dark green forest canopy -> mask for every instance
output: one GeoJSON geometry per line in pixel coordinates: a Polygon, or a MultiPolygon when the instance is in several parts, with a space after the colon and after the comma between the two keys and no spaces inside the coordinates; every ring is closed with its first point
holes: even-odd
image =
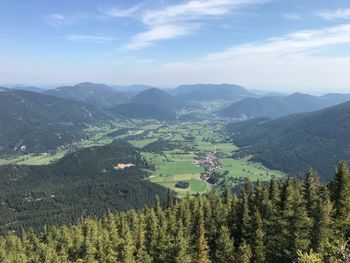
{"type": "Polygon", "coordinates": [[[315,112],[293,115],[277,119],[271,121],[267,119],[256,119],[244,122],[235,123],[227,125],[227,130],[235,143],[241,148],[240,155],[253,155],[253,160],[261,162],[269,168],[280,170],[293,175],[300,176],[310,165],[320,173],[321,180],[325,182],[331,179],[330,175],[337,165],[338,160],[344,159],[350,161],[350,153],[348,150],[350,147],[350,102],[315,112]]]}
{"type": "Polygon", "coordinates": [[[303,182],[298,181],[290,177],[276,181],[272,180],[268,186],[263,186],[258,182],[253,186],[246,181],[239,196],[233,195],[228,186],[222,198],[213,192],[204,196],[197,195],[179,200],[168,198],[164,209],[158,201],[152,208],[146,208],[140,211],[131,210],[115,214],[110,213],[100,219],[83,219],[76,225],[59,227],[51,226],[37,234],[27,231],[20,235],[10,233],[0,239],[0,262],[13,263],[42,262],[77,262],[84,263],[141,262],[208,263],[212,262],[223,263],[286,263],[323,262],[327,263],[346,262],[350,252],[346,244],[350,236],[350,174],[345,162],[341,162],[333,179],[329,185],[322,185],[314,171],[308,171],[303,182]]]}
{"type": "Polygon", "coordinates": [[[107,146],[87,148],[67,155],[62,159],[50,165],[44,166],[28,166],[8,165],[0,166],[0,232],[12,229],[32,227],[36,229],[41,228],[45,225],[72,223],[85,216],[101,216],[108,211],[117,211],[142,208],[146,205],[153,205],[157,194],[163,201],[166,194],[166,189],[142,179],[147,175],[142,169],[147,169],[148,165],[136,149],[126,142],[117,141],[107,146]],[[119,164],[132,164],[136,166],[120,170],[114,169],[119,164]]]}

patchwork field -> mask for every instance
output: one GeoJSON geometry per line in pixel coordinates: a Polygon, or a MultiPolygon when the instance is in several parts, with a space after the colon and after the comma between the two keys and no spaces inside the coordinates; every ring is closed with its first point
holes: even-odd
{"type": "Polygon", "coordinates": [[[281,172],[269,170],[261,164],[252,162],[247,158],[241,159],[235,158],[235,152],[238,148],[226,139],[223,130],[224,123],[208,121],[164,123],[152,120],[142,121],[133,120],[127,123],[107,125],[100,127],[91,127],[86,130],[86,139],[68,147],[63,147],[52,153],[45,153],[38,155],[25,155],[7,159],[0,159],[0,165],[10,163],[38,165],[43,165],[51,163],[63,157],[66,153],[75,149],[109,144],[115,140],[126,140],[139,149],[146,160],[153,168],[149,170],[151,175],[146,179],[177,192],[179,196],[198,193],[205,193],[214,187],[218,190],[218,186],[228,180],[238,185],[245,177],[252,181],[267,181],[274,177],[281,177],[285,175],[281,172]],[[220,156],[217,160],[220,165],[212,171],[221,176],[218,181],[213,184],[208,183],[206,179],[200,177],[208,171],[198,164],[198,159],[203,157],[207,152],[215,152],[220,156]],[[188,183],[188,187],[184,189],[175,186],[178,182],[188,183]]]}

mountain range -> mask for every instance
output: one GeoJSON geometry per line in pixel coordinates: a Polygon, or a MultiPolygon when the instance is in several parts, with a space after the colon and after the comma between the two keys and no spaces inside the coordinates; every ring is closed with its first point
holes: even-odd
{"type": "Polygon", "coordinates": [[[198,101],[217,100],[221,100],[238,101],[245,98],[252,97],[257,97],[257,95],[247,90],[243,87],[238,85],[226,84],[196,84],[192,85],[183,85],[179,86],[171,91],[170,92],[174,95],[183,100],[188,101],[198,101]]]}
{"type": "Polygon", "coordinates": [[[306,94],[296,93],[288,96],[267,96],[259,98],[247,98],[232,104],[219,112],[220,116],[235,118],[245,118],[247,119],[265,117],[276,118],[296,113],[309,112],[325,108],[348,101],[350,101],[350,94],[327,94],[319,97],[306,94]]]}
{"type": "Polygon", "coordinates": [[[122,91],[118,91],[112,87],[102,84],[98,84],[86,82],[71,86],[64,86],[53,89],[46,90],[45,94],[74,100],[91,104],[102,107],[109,108],[113,107],[119,104],[126,103],[131,96],[126,92],[122,91]]]}

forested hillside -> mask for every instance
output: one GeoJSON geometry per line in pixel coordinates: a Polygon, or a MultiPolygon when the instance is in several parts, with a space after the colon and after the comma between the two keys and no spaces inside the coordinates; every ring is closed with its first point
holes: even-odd
{"type": "Polygon", "coordinates": [[[310,165],[320,172],[321,177],[323,181],[330,181],[329,173],[333,171],[339,159],[350,160],[350,155],[349,151],[350,145],[350,102],[315,112],[293,115],[274,120],[258,119],[245,122],[234,123],[227,126],[227,130],[232,137],[234,143],[241,147],[240,155],[252,155],[254,160],[263,162],[267,167],[284,171],[293,175],[300,175],[310,165]]]}
{"type": "Polygon", "coordinates": [[[292,114],[315,111],[349,101],[350,101],[350,94],[327,94],[319,97],[306,94],[297,93],[287,96],[267,96],[260,98],[248,98],[237,102],[220,111],[219,115],[227,117],[238,118],[259,118],[263,117],[276,118],[292,114]]]}
{"type": "Polygon", "coordinates": [[[82,131],[91,125],[107,124],[112,121],[119,121],[120,119],[110,112],[91,105],[71,100],[26,91],[12,90],[5,90],[0,93],[0,155],[8,154],[31,153],[45,152],[56,149],[59,146],[70,143],[82,138],[82,131]]]}
{"type": "Polygon", "coordinates": [[[130,97],[130,95],[126,92],[117,91],[117,90],[109,86],[103,84],[99,84],[87,82],[83,82],[73,86],[65,86],[52,89],[45,91],[46,94],[64,98],[71,99],[95,105],[101,107],[105,107],[109,108],[127,102],[130,97]]]}
{"type": "Polygon", "coordinates": [[[129,143],[118,141],[109,145],[84,149],[68,154],[62,159],[50,165],[44,166],[28,166],[8,165],[0,166],[0,233],[12,229],[17,230],[30,227],[37,229],[47,225],[72,223],[85,216],[100,216],[109,211],[116,211],[141,208],[145,205],[153,205],[156,194],[163,200],[166,194],[166,189],[143,180],[147,173],[142,170],[149,168],[147,164],[136,150],[129,143]],[[118,164],[132,164],[132,166],[124,169],[117,168],[118,164]]]}
{"type": "Polygon", "coordinates": [[[345,163],[341,162],[334,178],[328,186],[321,185],[315,173],[310,170],[302,183],[290,178],[271,182],[266,188],[258,182],[254,187],[248,182],[244,183],[241,193],[237,196],[233,195],[228,187],[222,199],[214,193],[204,196],[188,197],[178,201],[168,197],[166,208],[162,209],[158,202],[153,208],[146,208],[138,212],[131,210],[125,213],[109,214],[99,220],[85,219],[75,226],[49,227],[39,234],[28,231],[19,236],[12,233],[0,239],[0,261],[6,263],[47,262],[111,263],[118,262],[128,263],[133,262],[143,263],[148,262],[201,263],[256,263],[314,263],[318,262],[331,263],[342,263],[349,262],[350,250],[345,246],[350,235],[350,174],[345,163]]]}
{"type": "Polygon", "coordinates": [[[176,119],[176,115],[175,111],[171,110],[165,110],[160,108],[155,105],[151,105],[146,103],[141,103],[133,102],[135,103],[130,103],[118,105],[112,109],[112,111],[118,114],[129,118],[142,119],[156,119],[162,121],[171,121],[176,119]]]}

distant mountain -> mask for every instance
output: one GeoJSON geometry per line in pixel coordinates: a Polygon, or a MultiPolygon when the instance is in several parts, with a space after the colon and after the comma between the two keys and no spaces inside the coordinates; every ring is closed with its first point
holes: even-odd
{"type": "Polygon", "coordinates": [[[262,162],[270,168],[277,169],[296,175],[302,174],[309,165],[310,165],[321,173],[322,179],[327,182],[330,178],[326,176],[332,173],[339,160],[345,160],[350,161],[350,101],[333,107],[309,113],[298,114],[285,117],[274,120],[260,119],[256,119],[248,121],[235,123],[227,126],[228,133],[231,133],[234,143],[241,147],[240,155],[252,155],[254,160],[262,162]]]}
{"type": "Polygon", "coordinates": [[[145,91],[145,90],[154,88],[156,87],[146,85],[138,84],[133,84],[135,85],[122,86],[114,85],[110,87],[112,87],[117,91],[122,92],[135,93],[139,93],[145,91]]]}
{"type": "Polygon", "coordinates": [[[159,108],[156,106],[144,103],[137,103],[133,102],[135,103],[130,103],[118,105],[117,106],[113,108],[113,111],[118,114],[129,118],[142,119],[156,119],[162,121],[169,121],[174,120],[176,119],[176,115],[174,111],[170,110],[163,110],[159,108]]]}
{"type": "Polygon", "coordinates": [[[20,90],[29,91],[33,92],[40,93],[44,92],[44,89],[39,88],[31,86],[17,86],[19,87],[14,87],[11,89],[20,90]]]}
{"type": "Polygon", "coordinates": [[[309,112],[325,108],[348,101],[350,101],[350,94],[329,94],[319,97],[306,94],[295,93],[291,95],[283,97],[268,96],[260,98],[249,98],[236,102],[219,112],[219,115],[227,117],[238,118],[258,118],[263,117],[276,118],[292,114],[305,112],[309,112]]]}
{"type": "Polygon", "coordinates": [[[160,89],[155,88],[151,88],[144,91],[138,94],[131,99],[129,103],[118,105],[112,109],[113,111],[118,114],[131,118],[148,119],[157,119],[163,121],[170,121],[176,119],[176,110],[183,106],[183,103],[173,96],[164,91],[160,89]]]}
{"type": "Polygon", "coordinates": [[[146,104],[154,106],[162,110],[171,112],[183,106],[183,103],[177,98],[171,95],[165,91],[160,89],[154,88],[143,91],[131,99],[132,104],[133,103],[142,104],[146,104]]]}
{"type": "Polygon", "coordinates": [[[90,216],[99,217],[109,212],[142,208],[146,205],[153,206],[157,196],[164,202],[166,195],[166,189],[142,179],[147,175],[144,169],[150,168],[136,149],[128,143],[119,141],[106,146],[86,148],[69,154],[57,162],[44,166],[28,166],[10,165],[0,166],[0,190],[2,203],[0,207],[0,233],[31,227],[36,229],[41,228],[45,225],[68,224],[75,222],[84,217],[90,216]],[[133,167],[122,169],[116,169],[118,164],[132,164],[133,167]]]}
{"type": "Polygon", "coordinates": [[[182,85],[173,90],[172,94],[177,96],[182,99],[195,101],[216,100],[223,100],[238,101],[250,97],[257,97],[257,95],[247,90],[241,86],[229,84],[197,84],[193,85],[182,85]]]}
{"type": "Polygon", "coordinates": [[[51,95],[64,98],[72,99],[102,107],[110,108],[123,103],[127,102],[130,97],[126,92],[118,92],[113,88],[109,86],[102,84],[98,84],[87,82],[81,83],[74,86],[65,86],[45,91],[45,94],[51,95]]]}
{"type": "Polygon", "coordinates": [[[0,155],[7,154],[13,154],[23,152],[33,153],[38,152],[44,152],[56,149],[58,146],[69,143],[81,138],[81,131],[91,125],[96,125],[117,119],[113,113],[88,104],[82,103],[75,101],[42,94],[25,91],[13,90],[4,90],[0,95],[0,155]]]}

